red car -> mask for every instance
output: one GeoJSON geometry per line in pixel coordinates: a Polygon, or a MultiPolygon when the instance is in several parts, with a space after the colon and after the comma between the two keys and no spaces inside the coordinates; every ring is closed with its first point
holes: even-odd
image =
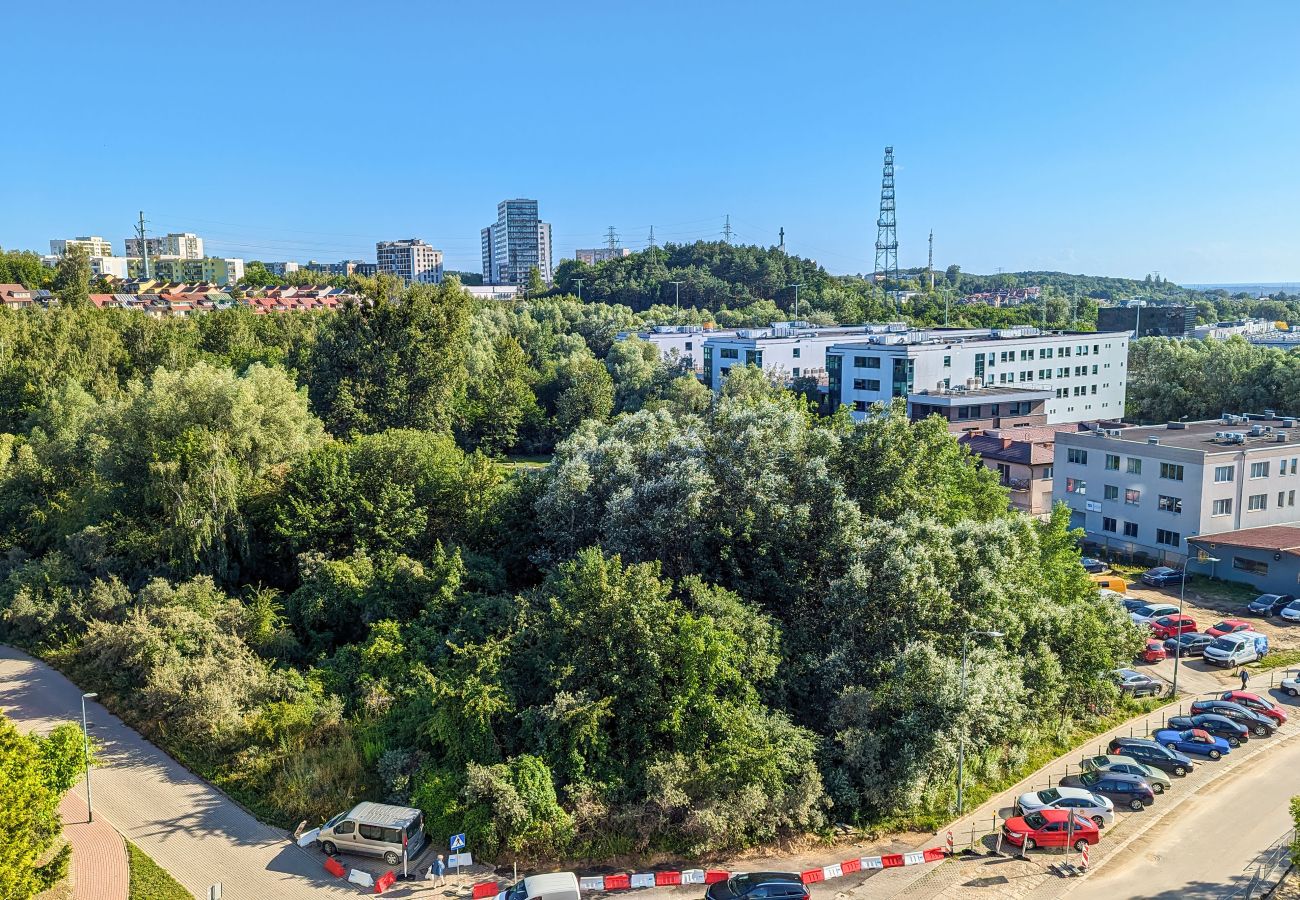
{"type": "Polygon", "coordinates": [[[1147,639],[1144,651],[1139,655],[1142,660],[1149,663],[1154,663],[1167,659],[1167,652],[1161,640],[1157,639],[1147,639]]]}
{"type": "Polygon", "coordinates": [[[1254,630],[1251,623],[1238,619],[1228,619],[1220,622],[1207,630],[1206,634],[1216,638],[1226,634],[1249,630],[1254,630]]]}
{"type": "Polygon", "coordinates": [[[1199,630],[1197,624],[1193,618],[1186,615],[1176,614],[1162,617],[1151,623],[1151,628],[1154,635],[1160,639],[1175,637],[1184,633],[1193,633],[1199,630]]]}
{"type": "Polygon", "coordinates": [[[1036,847],[1065,847],[1069,845],[1080,851],[1085,844],[1097,844],[1100,834],[1095,822],[1064,809],[1047,808],[1006,820],[1003,826],[1004,841],[1028,851],[1036,847]],[[1072,826],[1069,820],[1072,814],[1074,820],[1072,826]]]}
{"type": "Polygon", "coordinates": [[[1287,723],[1287,714],[1280,707],[1268,700],[1253,693],[1241,691],[1226,691],[1219,698],[1223,700],[1236,703],[1271,719],[1275,721],[1280,725],[1287,723]]]}

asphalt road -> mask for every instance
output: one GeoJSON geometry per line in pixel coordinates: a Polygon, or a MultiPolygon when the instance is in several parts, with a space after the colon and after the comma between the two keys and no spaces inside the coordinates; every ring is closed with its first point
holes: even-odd
{"type": "Polygon", "coordinates": [[[1178,808],[1070,892],[1070,900],[1113,900],[1116,896],[1149,900],[1193,900],[1220,897],[1245,881],[1244,872],[1257,855],[1294,826],[1287,807],[1291,797],[1300,794],[1300,742],[1292,742],[1262,754],[1210,786],[1206,792],[1192,795],[1178,808]]]}
{"type": "MultiPolygon", "coordinates": [[[[100,766],[91,771],[95,820],[109,823],[166,869],[197,897],[207,897],[209,885],[221,881],[225,899],[296,900],[303,898],[357,897],[359,889],[331,877],[322,869],[323,855],[298,848],[285,832],[260,823],[217,789],[198,778],[93,701],[87,703],[91,737],[100,744],[100,766]]],[[[0,646],[0,707],[22,731],[45,732],[64,721],[77,721],[80,714],[80,689],[55,670],[10,647],[0,646]]],[[[84,797],[84,781],[73,788],[84,797]]]]}

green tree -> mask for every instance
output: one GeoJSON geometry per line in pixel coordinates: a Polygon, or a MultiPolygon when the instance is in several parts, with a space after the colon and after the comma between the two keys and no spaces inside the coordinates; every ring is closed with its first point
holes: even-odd
{"type": "Polygon", "coordinates": [[[540,270],[537,266],[532,266],[529,271],[527,284],[525,289],[528,296],[532,297],[539,296],[545,293],[547,289],[546,284],[542,277],[540,270]]]}
{"type": "Polygon", "coordinates": [[[61,303],[72,307],[85,306],[89,301],[91,271],[88,252],[83,245],[70,245],[58,262],[53,286],[53,290],[61,303]]]}
{"type": "Polygon", "coordinates": [[[0,842],[0,897],[24,900],[52,887],[66,874],[70,857],[70,845],[53,852],[63,827],[58,812],[59,801],[80,772],[82,760],[81,731],[74,726],[62,726],[46,738],[23,736],[8,718],[0,714],[0,826],[6,839],[0,842]]]}

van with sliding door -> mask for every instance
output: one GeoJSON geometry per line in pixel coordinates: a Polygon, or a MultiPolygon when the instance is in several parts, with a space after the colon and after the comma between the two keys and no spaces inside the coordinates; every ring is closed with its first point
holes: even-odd
{"type": "Polygon", "coordinates": [[[363,801],[347,812],[334,816],[318,828],[305,833],[297,840],[299,844],[305,846],[315,840],[319,841],[326,854],[332,856],[340,852],[382,857],[389,866],[401,863],[404,847],[409,861],[415,859],[423,848],[426,840],[423,829],[423,813],[417,809],[363,801]]]}

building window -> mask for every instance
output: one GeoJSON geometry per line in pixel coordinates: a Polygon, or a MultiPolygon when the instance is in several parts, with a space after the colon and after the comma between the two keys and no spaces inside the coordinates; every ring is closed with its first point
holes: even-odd
{"type": "Polygon", "coordinates": [[[943,365],[946,369],[951,367],[951,356],[946,354],[943,358],[943,365]]]}
{"type": "Polygon", "coordinates": [[[855,400],[853,405],[855,411],[864,412],[867,410],[867,402],[863,400],[855,400]]]}
{"type": "Polygon", "coordinates": [[[1160,495],[1158,499],[1158,508],[1162,511],[1180,514],[1182,510],[1182,499],[1176,497],[1164,495],[1160,495]]]}
{"type": "Polygon", "coordinates": [[[1103,517],[1102,522],[1102,531],[1113,533],[1117,531],[1117,520],[1112,517],[1103,517]]]}
{"type": "Polygon", "coordinates": [[[1138,527],[1137,523],[1131,522],[1124,523],[1123,532],[1124,536],[1130,538],[1138,538],[1138,527]]]}
{"type": "Polygon", "coordinates": [[[1067,478],[1066,483],[1066,489],[1068,493],[1076,493],[1082,495],[1086,494],[1086,481],[1074,478],[1067,478]]]}
{"type": "Polygon", "coordinates": [[[1044,466],[1041,477],[1044,479],[1052,479],[1054,475],[1054,468],[1052,465],[1044,466]]]}
{"type": "Polygon", "coordinates": [[[1142,470],[1142,460],[1139,458],[1134,458],[1130,457],[1127,461],[1127,471],[1129,474],[1140,475],[1142,470]]]}
{"type": "Polygon", "coordinates": [[[880,368],[881,361],[879,357],[867,357],[865,368],[880,368]]]}
{"type": "Polygon", "coordinates": [[[1088,455],[1087,450],[1079,448],[1067,448],[1067,462],[1075,464],[1086,465],[1088,460],[1088,455]]]}
{"type": "Polygon", "coordinates": [[[1219,516],[1230,515],[1232,512],[1232,499],[1219,499],[1213,501],[1212,508],[1212,516],[1219,516]]]}
{"type": "Polygon", "coordinates": [[[1174,547],[1178,547],[1181,541],[1181,537],[1180,533],[1163,529],[1157,529],[1156,534],[1156,543],[1174,547]]]}
{"type": "Polygon", "coordinates": [[[1267,460],[1262,462],[1255,462],[1251,464],[1250,471],[1250,479],[1265,478],[1269,476],[1270,463],[1267,460]]]}
{"type": "Polygon", "coordinates": [[[799,347],[795,347],[793,350],[793,358],[800,358],[801,354],[801,351],[799,347]]]}
{"type": "Polygon", "coordinates": [[[1180,481],[1184,480],[1184,466],[1180,464],[1166,463],[1162,462],[1160,468],[1160,477],[1164,479],[1180,481]]]}
{"type": "Polygon", "coordinates": [[[1105,469],[1107,470],[1118,471],[1120,466],[1120,456],[1113,454],[1106,454],[1105,459],[1105,469]]]}
{"type": "Polygon", "coordinates": [[[1248,499],[1248,511],[1261,511],[1266,509],[1267,499],[1267,494],[1251,495],[1248,499]]]}
{"type": "Polygon", "coordinates": [[[1141,493],[1139,489],[1125,489],[1125,505],[1139,505],[1141,493]]]}
{"type": "Polygon", "coordinates": [[[1269,569],[1268,563],[1248,559],[1238,556],[1234,556],[1233,563],[1233,569],[1255,575],[1267,576],[1269,569]]]}
{"type": "Polygon", "coordinates": [[[867,379],[866,383],[867,387],[865,388],[869,391],[879,392],[881,388],[881,382],[877,379],[867,379]]]}
{"type": "Polygon", "coordinates": [[[861,391],[866,390],[866,379],[854,379],[852,384],[854,390],[861,391]]]}
{"type": "Polygon", "coordinates": [[[1231,466],[1216,466],[1214,472],[1214,479],[1215,483],[1226,483],[1233,482],[1235,477],[1235,467],[1231,466]]]}
{"type": "Polygon", "coordinates": [[[1104,485],[1103,494],[1103,499],[1109,501],[1118,500],[1119,494],[1119,489],[1117,485],[1104,485]]]}
{"type": "Polygon", "coordinates": [[[1295,497],[1296,491],[1291,489],[1288,493],[1288,500],[1287,504],[1289,507],[1295,505],[1295,497]]]}
{"type": "Polygon", "coordinates": [[[724,348],[726,347],[722,348],[721,347],[720,358],[727,359],[739,359],[739,353],[737,348],[724,348]]]}

